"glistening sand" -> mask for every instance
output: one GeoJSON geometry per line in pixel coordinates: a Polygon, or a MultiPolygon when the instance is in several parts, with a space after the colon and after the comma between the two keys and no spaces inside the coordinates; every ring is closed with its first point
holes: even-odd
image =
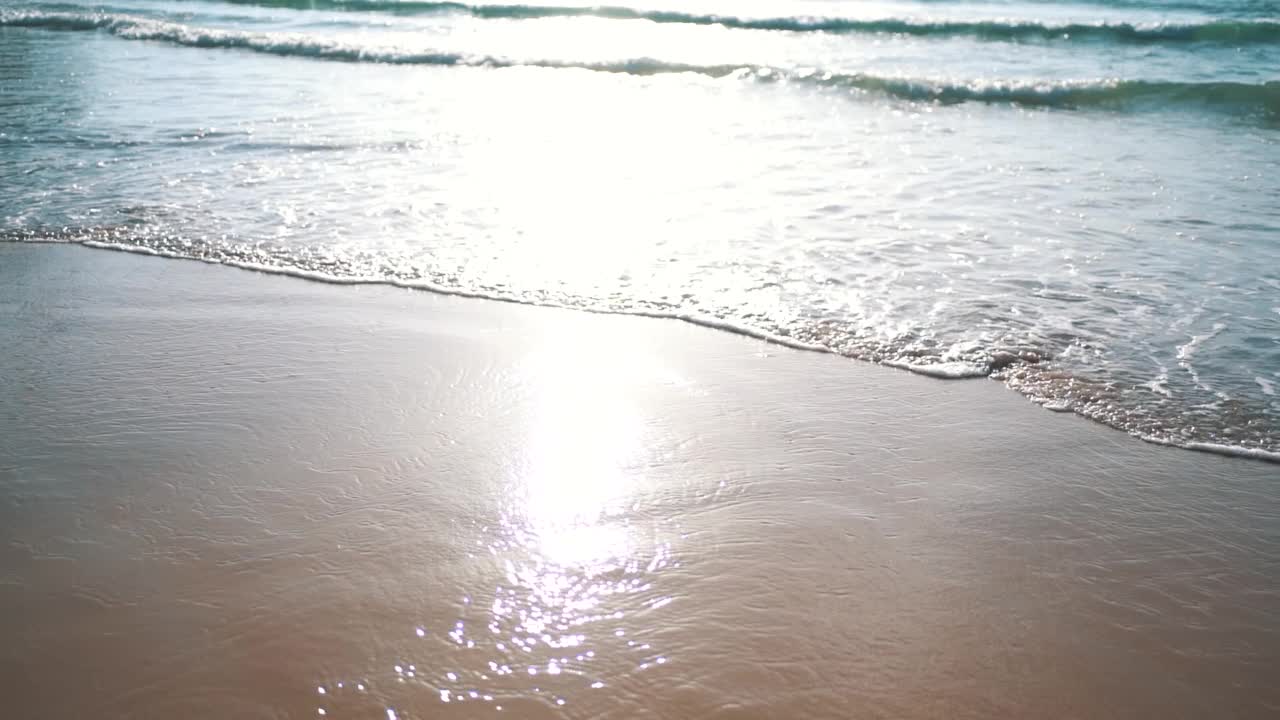
{"type": "Polygon", "coordinates": [[[1280,493],[1276,465],[1153,446],[1076,417],[1046,413],[995,383],[947,382],[664,321],[489,303],[376,286],[338,287],[221,267],[61,246],[0,245],[0,717],[11,718],[490,718],[1266,718],[1280,711],[1280,493]]]}

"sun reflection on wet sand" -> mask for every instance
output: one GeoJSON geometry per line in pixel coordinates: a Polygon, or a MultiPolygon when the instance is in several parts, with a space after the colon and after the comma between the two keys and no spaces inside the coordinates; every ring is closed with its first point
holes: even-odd
{"type": "Polygon", "coordinates": [[[633,502],[639,471],[635,466],[641,454],[641,417],[625,389],[607,369],[616,366],[616,358],[603,368],[593,355],[603,354],[580,343],[565,348],[562,339],[550,339],[547,349],[531,357],[527,368],[534,384],[537,410],[531,420],[523,463],[515,469],[512,491],[516,504],[503,522],[516,540],[548,563],[596,574],[626,560],[631,551],[624,513],[633,502]]]}
{"type": "Polygon", "coordinates": [[[579,693],[603,691],[618,680],[617,672],[637,672],[668,661],[643,640],[643,629],[629,627],[629,616],[640,610],[657,610],[672,601],[654,589],[657,573],[676,564],[670,544],[646,510],[645,412],[636,394],[639,383],[618,382],[620,377],[663,378],[666,371],[659,359],[642,352],[619,352],[623,338],[584,337],[565,326],[552,326],[542,346],[528,354],[517,373],[531,409],[523,422],[526,434],[500,485],[499,520],[483,542],[498,581],[494,588],[478,588],[461,602],[461,619],[445,634],[451,646],[484,654],[478,667],[443,673],[437,691],[440,703],[483,701],[495,704],[534,700],[548,709],[568,706],[579,693]]]}

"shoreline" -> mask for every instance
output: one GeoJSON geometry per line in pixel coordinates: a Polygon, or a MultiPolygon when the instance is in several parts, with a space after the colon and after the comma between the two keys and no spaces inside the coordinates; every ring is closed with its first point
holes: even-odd
{"type": "MultiPolygon", "coordinates": [[[[761,341],[795,350],[839,357],[845,360],[890,368],[931,379],[952,380],[988,379],[1000,383],[1008,389],[1004,379],[994,377],[990,369],[981,370],[968,365],[958,368],[951,364],[913,365],[891,361],[865,360],[841,354],[829,347],[705,316],[654,310],[611,310],[598,307],[566,305],[555,302],[517,299],[495,293],[467,291],[428,281],[398,281],[394,278],[350,277],[234,260],[202,258],[127,243],[86,240],[61,240],[37,241],[21,240],[12,245],[70,245],[170,260],[186,260],[241,270],[340,286],[384,286],[470,300],[480,300],[601,315],[630,316],[687,323],[696,327],[761,341]]],[[[1074,415],[1143,442],[1158,446],[1193,452],[1280,464],[1280,452],[1207,441],[1177,441],[1125,429],[1089,415],[1076,407],[1056,408],[1056,401],[1024,395],[1018,392],[1028,402],[1052,413],[1074,415]]]]}
{"type": "MultiPolygon", "coordinates": [[[[885,367],[932,379],[949,381],[986,379],[998,382],[1011,390],[1001,378],[995,377],[990,369],[981,369],[961,363],[945,363],[922,365],[885,361],[878,362],[844,355],[824,345],[811,343],[714,318],[684,313],[640,310],[618,310],[561,304],[555,302],[513,298],[502,294],[471,291],[446,286],[427,280],[404,281],[392,278],[335,276],[319,272],[225,259],[205,258],[125,243],[61,239],[55,240],[20,240],[6,244],[45,245],[74,245],[90,249],[154,257],[168,260],[189,261],[253,272],[339,286],[380,286],[432,293],[436,295],[532,307],[563,310],[607,316],[635,317],[682,322],[700,328],[727,333],[794,350],[831,355],[850,361],[885,367]]],[[[1246,459],[1280,465],[1280,452],[1208,441],[1178,441],[1129,430],[1091,416],[1077,408],[1058,408],[1053,400],[1018,393],[1029,403],[1054,414],[1071,414],[1148,444],[1199,453],[1246,459]]]]}

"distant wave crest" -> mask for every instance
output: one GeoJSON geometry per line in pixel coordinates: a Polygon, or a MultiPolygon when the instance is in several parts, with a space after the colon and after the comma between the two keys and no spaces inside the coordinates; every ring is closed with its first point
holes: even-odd
{"type": "Polygon", "coordinates": [[[552,59],[521,59],[357,45],[296,33],[257,33],[196,27],[127,15],[26,12],[0,13],[0,26],[33,27],[67,31],[104,31],[125,39],[161,41],[189,47],[238,49],[274,55],[346,62],[503,68],[532,67],[581,70],[643,76],[686,73],[709,77],[809,85],[882,95],[909,101],[949,104],[968,102],[999,103],[1034,108],[1102,108],[1120,110],[1141,107],[1192,106],[1243,115],[1260,115],[1272,120],[1280,117],[1280,83],[1201,82],[1197,83],[1132,80],[1104,80],[1033,82],[974,81],[965,83],[823,72],[815,70],[795,71],[764,66],[722,65],[694,65],[642,58],[594,62],[552,59]]]}
{"type": "Polygon", "coordinates": [[[644,20],[659,23],[719,26],[734,29],[797,32],[896,34],[919,36],[957,36],[1004,42],[1079,40],[1120,43],[1201,43],[1248,44],[1280,41],[1280,22],[1261,20],[1218,20],[1201,23],[1134,24],[1130,23],[1065,23],[1061,24],[996,19],[979,21],[943,20],[938,21],[890,18],[858,19],[831,17],[746,17],[631,8],[623,6],[553,6],[510,4],[475,4],[413,0],[227,0],[232,3],[304,10],[339,10],[410,15],[455,13],[490,19],[532,19],[566,17],[589,17],[624,20],[644,20]]]}

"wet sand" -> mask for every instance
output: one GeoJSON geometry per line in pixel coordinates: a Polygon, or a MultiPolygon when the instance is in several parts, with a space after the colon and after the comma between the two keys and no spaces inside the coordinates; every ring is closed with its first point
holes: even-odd
{"type": "Polygon", "coordinates": [[[1271,718],[1280,708],[1280,473],[1275,465],[1153,446],[1072,416],[1050,414],[991,381],[946,382],[665,321],[525,307],[371,286],[339,287],[221,267],[63,246],[0,246],[0,716],[18,718],[1191,718],[1271,718]]]}

